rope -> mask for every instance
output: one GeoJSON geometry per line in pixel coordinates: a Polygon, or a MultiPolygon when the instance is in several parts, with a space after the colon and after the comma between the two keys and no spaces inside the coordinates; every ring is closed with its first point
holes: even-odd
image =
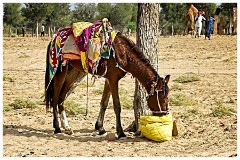
{"type": "Polygon", "coordinates": [[[157,92],[157,100],[160,113],[162,112],[161,107],[159,101],[159,97],[158,96],[159,90],[155,91],[157,92]]]}
{"type": "Polygon", "coordinates": [[[87,98],[86,99],[86,109],[85,116],[87,116],[88,112],[88,85],[89,87],[88,82],[88,73],[87,76],[87,87],[86,91],[87,89],[86,94],[87,98]]]}

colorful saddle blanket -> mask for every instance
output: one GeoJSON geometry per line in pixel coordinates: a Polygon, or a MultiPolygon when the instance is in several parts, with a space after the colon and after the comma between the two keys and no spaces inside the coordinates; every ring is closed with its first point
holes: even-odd
{"type": "Polygon", "coordinates": [[[53,78],[58,68],[64,61],[71,60],[81,60],[83,68],[86,73],[88,72],[88,67],[91,67],[93,74],[97,71],[98,64],[100,59],[103,58],[108,59],[110,56],[110,47],[113,40],[116,34],[112,29],[110,25],[103,25],[103,22],[98,22],[94,24],[87,22],[80,22],[72,24],[74,26],[64,28],[58,31],[53,37],[51,41],[49,53],[49,63],[50,83],[53,78]]]}

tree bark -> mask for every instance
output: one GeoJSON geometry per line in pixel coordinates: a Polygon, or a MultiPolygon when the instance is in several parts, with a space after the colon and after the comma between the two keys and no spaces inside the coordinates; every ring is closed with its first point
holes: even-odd
{"type": "Polygon", "coordinates": [[[214,15],[215,22],[214,23],[214,27],[213,34],[217,35],[218,31],[218,15],[214,15]]]}
{"type": "Polygon", "coordinates": [[[36,36],[38,39],[38,24],[39,26],[38,21],[37,19],[36,26],[36,36]]]}
{"type": "Polygon", "coordinates": [[[237,34],[237,7],[234,7],[233,10],[233,28],[234,26],[233,34],[237,34]]]}
{"type": "MultiPolygon", "coordinates": [[[[147,3],[143,4],[142,3],[138,4],[137,26],[137,45],[149,60],[152,65],[154,69],[158,70],[158,48],[159,26],[160,4],[158,3],[147,3]]],[[[140,115],[147,113],[151,110],[147,107],[147,100],[146,102],[147,93],[144,87],[139,83],[137,79],[135,81],[135,92],[133,106],[134,106],[135,124],[135,129],[137,132],[138,128],[138,120],[140,115]]]]}
{"type": "Polygon", "coordinates": [[[10,25],[9,30],[9,37],[11,37],[11,31],[12,33],[11,27],[10,25]]]}

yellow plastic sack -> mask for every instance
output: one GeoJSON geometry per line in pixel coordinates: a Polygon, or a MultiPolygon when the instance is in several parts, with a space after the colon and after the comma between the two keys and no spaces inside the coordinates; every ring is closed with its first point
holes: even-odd
{"type": "Polygon", "coordinates": [[[147,138],[152,140],[161,142],[169,140],[173,139],[172,138],[172,133],[173,125],[172,114],[168,114],[164,116],[140,116],[139,128],[142,134],[147,138]]]}

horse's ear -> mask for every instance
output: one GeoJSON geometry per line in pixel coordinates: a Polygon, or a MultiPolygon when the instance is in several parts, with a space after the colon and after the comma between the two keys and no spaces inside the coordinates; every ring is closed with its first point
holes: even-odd
{"type": "Polygon", "coordinates": [[[117,36],[123,35],[122,34],[119,30],[116,35],[117,36]]]}
{"type": "Polygon", "coordinates": [[[166,83],[168,84],[168,83],[170,79],[170,75],[167,75],[165,78],[166,83]]]}

